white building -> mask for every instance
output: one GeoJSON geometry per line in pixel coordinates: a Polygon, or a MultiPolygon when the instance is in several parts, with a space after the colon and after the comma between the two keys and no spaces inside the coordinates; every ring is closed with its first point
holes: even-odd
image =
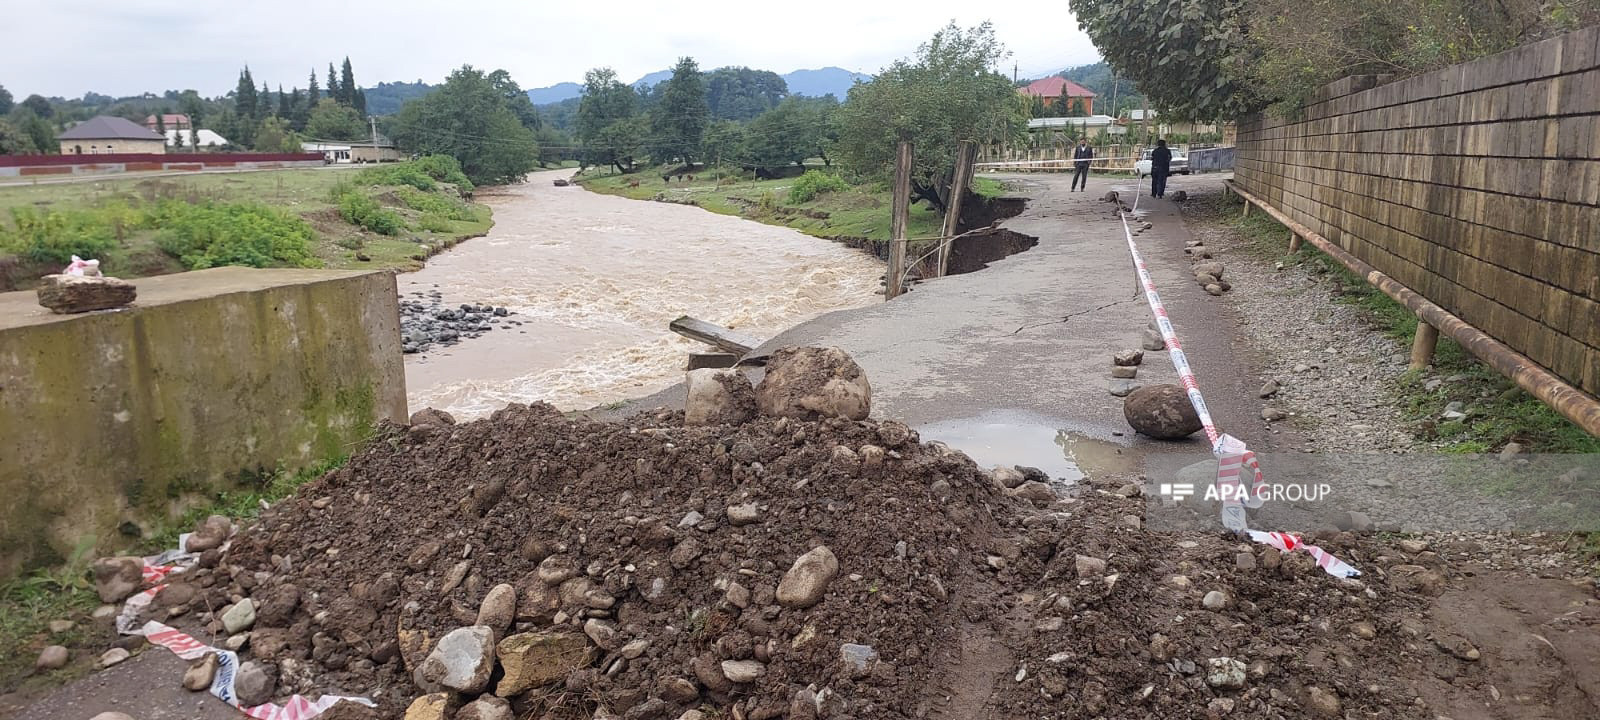
{"type": "Polygon", "coordinates": [[[173,129],[166,130],[167,143],[169,147],[176,147],[179,134],[183,132],[184,148],[197,149],[208,148],[219,149],[228,144],[228,140],[211,130],[203,128],[197,131],[173,129]]]}

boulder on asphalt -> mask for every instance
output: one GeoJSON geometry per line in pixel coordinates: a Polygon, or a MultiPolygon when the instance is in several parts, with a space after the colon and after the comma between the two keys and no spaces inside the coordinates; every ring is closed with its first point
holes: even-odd
{"type": "Polygon", "coordinates": [[[502,698],[490,695],[483,695],[464,706],[456,712],[453,720],[513,720],[514,716],[509,702],[502,698]]]}
{"type": "Polygon", "coordinates": [[[186,540],[184,549],[188,552],[199,553],[219,547],[233,534],[234,527],[230,519],[221,515],[210,515],[198,524],[195,529],[186,540]]]}
{"type": "Polygon", "coordinates": [[[1144,351],[1141,349],[1133,349],[1119,352],[1113,356],[1113,363],[1117,366],[1137,366],[1141,364],[1144,356],[1144,351]]]}
{"type": "Polygon", "coordinates": [[[136,288],[132,283],[112,277],[94,277],[57,274],[44,276],[40,281],[36,291],[39,304],[58,314],[69,314],[121,307],[132,303],[136,298],[136,288]]]}
{"type": "Polygon", "coordinates": [[[1224,279],[1224,267],[1222,263],[1216,262],[1202,262],[1194,265],[1193,270],[1196,275],[1204,274],[1209,275],[1219,280],[1224,279]]]}
{"type": "Polygon", "coordinates": [[[1186,437],[1201,429],[1200,420],[1183,387],[1170,384],[1159,384],[1140,388],[1129,394],[1125,400],[1124,412],[1127,422],[1137,432],[1156,439],[1176,440],[1186,437]]]}
{"type": "Polygon", "coordinates": [[[182,684],[185,689],[194,692],[209,690],[211,686],[219,665],[218,654],[209,652],[190,664],[183,675],[182,684]]]}
{"type": "Polygon", "coordinates": [[[45,671],[58,669],[66,665],[70,656],[68,648],[58,645],[51,645],[43,649],[37,657],[35,666],[37,670],[45,671]]]}
{"type": "Polygon", "coordinates": [[[408,423],[413,426],[420,425],[429,425],[439,427],[450,426],[456,424],[455,418],[447,412],[433,408],[426,408],[413,413],[410,417],[408,423]]]}
{"type": "Polygon", "coordinates": [[[1137,372],[1138,368],[1134,366],[1128,366],[1118,365],[1111,368],[1111,377],[1115,379],[1132,379],[1137,377],[1137,372]]]}
{"type": "Polygon", "coordinates": [[[141,558],[128,556],[102,558],[94,562],[92,569],[96,591],[103,603],[116,603],[131,595],[140,588],[143,582],[143,562],[141,558]]]}
{"type": "Polygon", "coordinates": [[[809,608],[821,601],[829,585],[839,571],[839,562],[827,546],[818,546],[797,558],[780,582],[775,597],[781,606],[797,609],[809,608]]]}
{"type": "Polygon", "coordinates": [[[773,352],[767,362],[765,375],[755,390],[756,405],[762,414],[807,419],[835,417],[864,421],[869,415],[871,390],[865,373],[847,353],[837,348],[785,347],[773,352]]]}
{"type": "Polygon", "coordinates": [[[1138,389],[1141,385],[1131,380],[1123,379],[1114,379],[1108,384],[1107,389],[1108,393],[1115,397],[1126,397],[1134,391],[1138,389]]]}
{"type": "Polygon", "coordinates": [[[1204,289],[1209,294],[1215,296],[1221,296],[1225,291],[1222,285],[1213,283],[1214,284],[1206,284],[1204,289]]]}
{"type": "Polygon", "coordinates": [[[1142,349],[1149,351],[1159,351],[1165,349],[1165,341],[1159,329],[1153,326],[1149,326],[1142,332],[1141,345],[1142,349]]]}
{"type": "Polygon", "coordinates": [[[500,642],[497,647],[499,661],[504,671],[504,675],[493,690],[499,697],[512,697],[530,689],[560,682],[573,670],[588,666],[593,661],[593,650],[587,637],[578,633],[552,630],[511,635],[500,642]]]}
{"type": "Polygon", "coordinates": [[[476,625],[457,629],[445,634],[413,674],[413,680],[420,687],[431,692],[447,689],[464,693],[479,693],[487,686],[494,664],[493,632],[489,627],[476,625]]]}
{"type": "Polygon", "coordinates": [[[705,368],[687,372],[685,416],[685,423],[691,425],[736,425],[747,421],[756,415],[756,397],[754,388],[742,371],[733,368],[717,369],[705,368]]]}
{"type": "Polygon", "coordinates": [[[272,700],[276,688],[277,670],[275,666],[250,661],[241,664],[234,677],[235,694],[241,706],[248,707],[264,704],[272,700]]]}

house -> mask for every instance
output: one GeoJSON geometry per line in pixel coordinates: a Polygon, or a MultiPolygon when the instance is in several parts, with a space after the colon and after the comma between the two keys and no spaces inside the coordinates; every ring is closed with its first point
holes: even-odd
{"type": "Polygon", "coordinates": [[[169,131],[176,129],[192,129],[191,119],[185,114],[162,114],[159,119],[156,115],[148,115],[144,122],[144,126],[149,130],[160,132],[164,129],[169,131]]]}
{"type": "Polygon", "coordinates": [[[381,134],[376,134],[376,141],[309,141],[301,143],[302,151],[323,153],[327,163],[356,163],[395,162],[403,159],[400,153],[393,142],[381,134]]]}
{"type": "MultiPolygon", "coordinates": [[[[1046,105],[1059,104],[1063,91],[1070,101],[1075,105],[1081,98],[1083,115],[1093,115],[1093,101],[1097,94],[1072,81],[1059,77],[1049,77],[1034,81],[1020,90],[1023,95],[1040,97],[1046,105]]],[[[1070,106],[1066,108],[1057,108],[1058,113],[1074,109],[1070,106]]]]}
{"type": "Polygon", "coordinates": [[[1154,110],[1130,109],[1125,118],[1121,118],[1117,121],[1124,126],[1132,126],[1141,125],[1148,119],[1151,127],[1156,134],[1162,136],[1176,135],[1189,136],[1214,133],[1218,132],[1218,125],[1214,123],[1199,123],[1191,121],[1167,121],[1159,120],[1159,113],[1154,110]]]}
{"type": "Polygon", "coordinates": [[[112,116],[99,116],[77,124],[58,135],[62,155],[79,154],[102,154],[127,153],[165,154],[166,139],[161,135],[124,118],[112,116]]]}
{"type": "Polygon", "coordinates": [[[1080,137],[1101,134],[1120,134],[1113,118],[1106,115],[1093,115],[1082,117],[1034,118],[1027,123],[1029,133],[1054,132],[1064,132],[1074,137],[1080,137]]]}
{"type": "Polygon", "coordinates": [[[169,127],[166,132],[168,146],[175,146],[180,132],[183,134],[184,146],[180,149],[185,150],[219,149],[228,144],[228,140],[211,130],[202,128],[198,130],[181,130],[169,127]]]}

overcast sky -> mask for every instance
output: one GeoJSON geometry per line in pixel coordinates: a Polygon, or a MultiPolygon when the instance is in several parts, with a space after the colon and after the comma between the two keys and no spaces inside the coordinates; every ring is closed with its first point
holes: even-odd
{"type": "Polygon", "coordinates": [[[268,3],[199,3],[162,0],[49,0],[15,5],[5,14],[11,28],[0,66],[0,81],[18,100],[32,93],[75,98],[88,91],[117,96],[191,88],[211,97],[233,89],[241,66],[248,64],[257,83],[304,86],[313,67],[322,83],[328,62],[350,57],[360,86],[389,80],[439,82],[451,69],[467,63],[486,69],[506,68],[525,89],[581,79],[585,69],[609,65],[627,82],[670,65],[681,55],[693,56],[704,69],[733,64],[780,72],[833,65],[868,73],[906,55],[950,19],[965,27],[990,19],[1025,77],[1098,60],[1097,53],[1061,0],[1044,3],[1004,3],[949,0],[885,3],[868,0],[818,0],[655,2],[624,0],[389,0],[385,2],[284,0],[268,3]]]}

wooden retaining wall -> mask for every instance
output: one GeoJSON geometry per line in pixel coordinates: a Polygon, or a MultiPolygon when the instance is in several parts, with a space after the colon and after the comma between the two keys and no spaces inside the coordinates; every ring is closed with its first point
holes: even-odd
{"type": "Polygon", "coordinates": [[[1240,123],[1234,178],[1241,187],[1449,311],[1590,393],[1600,393],[1600,28],[1596,26],[1480,60],[1393,82],[1385,76],[1350,77],[1323,88],[1299,119],[1259,117],[1240,123]]]}

